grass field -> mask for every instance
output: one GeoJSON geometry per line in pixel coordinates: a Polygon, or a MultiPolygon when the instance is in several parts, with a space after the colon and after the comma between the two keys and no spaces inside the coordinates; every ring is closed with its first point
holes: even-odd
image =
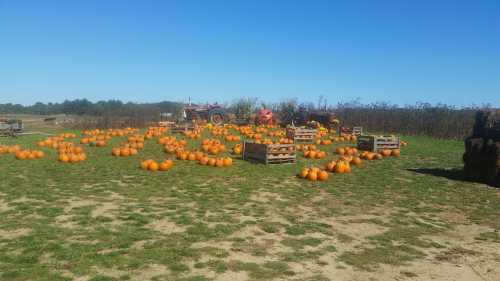
{"type": "MultiPolygon", "coordinates": [[[[404,137],[410,145],[403,149],[401,157],[370,162],[348,174],[331,174],[328,182],[311,182],[295,177],[300,167],[326,163],[332,156],[322,160],[306,160],[300,156],[297,165],[263,166],[236,160],[232,167],[216,168],[201,166],[191,161],[176,161],[171,171],[155,173],[139,169],[139,160],[149,158],[159,160],[171,157],[153,140],[147,141],[145,149],[136,156],[121,158],[111,157],[111,147],[124,139],[114,139],[105,148],[87,147],[88,160],[77,164],[59,164],[55,150],[43,149],[47,156],[39,160],[18,161],[11,155],[0,155],[0,280],[236,280],[500,280],[500,190],[481,184],[462,181],[460,172],[463,142],[439,140],[422,137],[404,137]]],[[[32,135],[13,139],[0,139],[0,144],[19,144],[27,148],[34,148],[39,136],[32,135]]],[[[322,148],[332,153],[336,144],[322,148]]]]}

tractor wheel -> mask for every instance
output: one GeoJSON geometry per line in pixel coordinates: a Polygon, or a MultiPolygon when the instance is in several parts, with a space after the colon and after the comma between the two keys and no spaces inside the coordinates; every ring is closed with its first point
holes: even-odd
{"type": "Polygon", "coordinates": [[[209,113],[209,118],[208,118],[211,123],[215,125],[223,125],[225,121],[226,118],[225,117],[226,115],[224,111],[215,109],[217,110],[211,110],[209,113]]]}

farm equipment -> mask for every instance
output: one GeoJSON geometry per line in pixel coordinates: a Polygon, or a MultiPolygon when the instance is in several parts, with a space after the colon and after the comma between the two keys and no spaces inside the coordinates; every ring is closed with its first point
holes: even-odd
{"type": "Polygon", "coordinates": [[[0,136],[8,136],[15,137],[19,134],[23,132],[24,128],[24,126],[22,120],[16,119],[0,119],[0,136]]]}
{"type": "Polygon", "coordinates": [[[339,120],[335,117],[334,113],[326,111],[312,111],[310,112],[303,108],[301,108],[298,112],[294,114],[292,122],[294,126],[307,126],[316,128],[323,127],[330,129],[335,127],[339,124],[339,120]]]}
{"type": "Polygon", "coordinates": [[[230,118],[229,117],[225,109],[221,106],[217,104],[197,105],[189,105],[184,108],[184,115],[186,120],[189,121],[198,123],[202,121],[207,121],[215,125],[221,125],[228,122],[230,118]]]}
{"type": "Polygon", "coordinates": [[[257,114],[256,125],[273,125],[274,122],[273,117],[273,113],[272,111],[268,109],[263,108],[259,110],[257,114]]]}
{"type": "Polygon", "coordinates": [[[494,111],[477,111],[476,118],[472,135],[465,139],[465,152],[463,156],[465,177],[470,180],[483,182],[495,186],[500,187],[500,110],[494,111]]]}
{"type": "Polygon", "coordinates": [[[172,126],[176,123],[172,121],[173,115],[172,113],[163,112],[161,113],[160,114],[160,120],[158,123],[158,127],[163,127],[167,128],[172,126]]]}

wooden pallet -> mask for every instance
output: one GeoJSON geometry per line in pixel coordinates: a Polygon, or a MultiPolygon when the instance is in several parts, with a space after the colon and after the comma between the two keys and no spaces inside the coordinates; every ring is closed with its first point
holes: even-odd
{"type": "Polygon", "coordinates": [[[294,143],[313,143],[316,135],[317,133],[317,129],[312,129],[301,127],[293,127],[291,128],[287,128],[286,133],[287,138],[288,138],[294,141],[294,143]]]}
{"type": "Polygon", "coordinates": [[[265,164],[291,164],[296,162],[296,152],[294,144],[274,144],[270,145],[262,144],[258,144],[250,142],[244,142],[243,147],[243,159],[248,161],[257,162],[265,164]]]}
{"type": "Polygon", "coordinates": [[[400,138],[395,136],[375,136],[371,135],[369,136],[362,136],[358,137],[357,142],[357,146],[358,150],[361,150],[377,152],[384,149],[400,149],[400,138]]]}
{"type": "Polygon", "coordinates": [[[172,127],[171,127],[169,131],[173,134],[178,133],[186,133],[186,132],[195,130],[197,128],[195,125],[189,124],[185,124],[187,125],[175,125],[172,127]]]}
{"type": "Polygon", "coordinates": [[[363,128],[359,126],[355,127],[339,127],[338,130],[338,135],[341,136],[348,135],[361,136],[363,133],[363,128]]]}

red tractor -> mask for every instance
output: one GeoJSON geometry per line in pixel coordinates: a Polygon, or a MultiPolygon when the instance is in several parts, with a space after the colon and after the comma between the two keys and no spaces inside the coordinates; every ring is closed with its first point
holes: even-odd
{"type": "Polygon", "coordinates": [[[257,125],[273,125],[274,121],[273,120],[273,113],[271,110],[264,108],[263,108],[259,110],[257,114],[257,119],[256,121],[257,125]]]}
{"type": "Polygon", "coordinates": [[[207,121],[215,125],[221,125],[228,122],[229,118],[227,113],[225,109],[220,105],[216,104],[198,105],[193,104],[185,107],[184,110],[184,118],[189,121],[199,122],[203,120],[207,121]]]}

